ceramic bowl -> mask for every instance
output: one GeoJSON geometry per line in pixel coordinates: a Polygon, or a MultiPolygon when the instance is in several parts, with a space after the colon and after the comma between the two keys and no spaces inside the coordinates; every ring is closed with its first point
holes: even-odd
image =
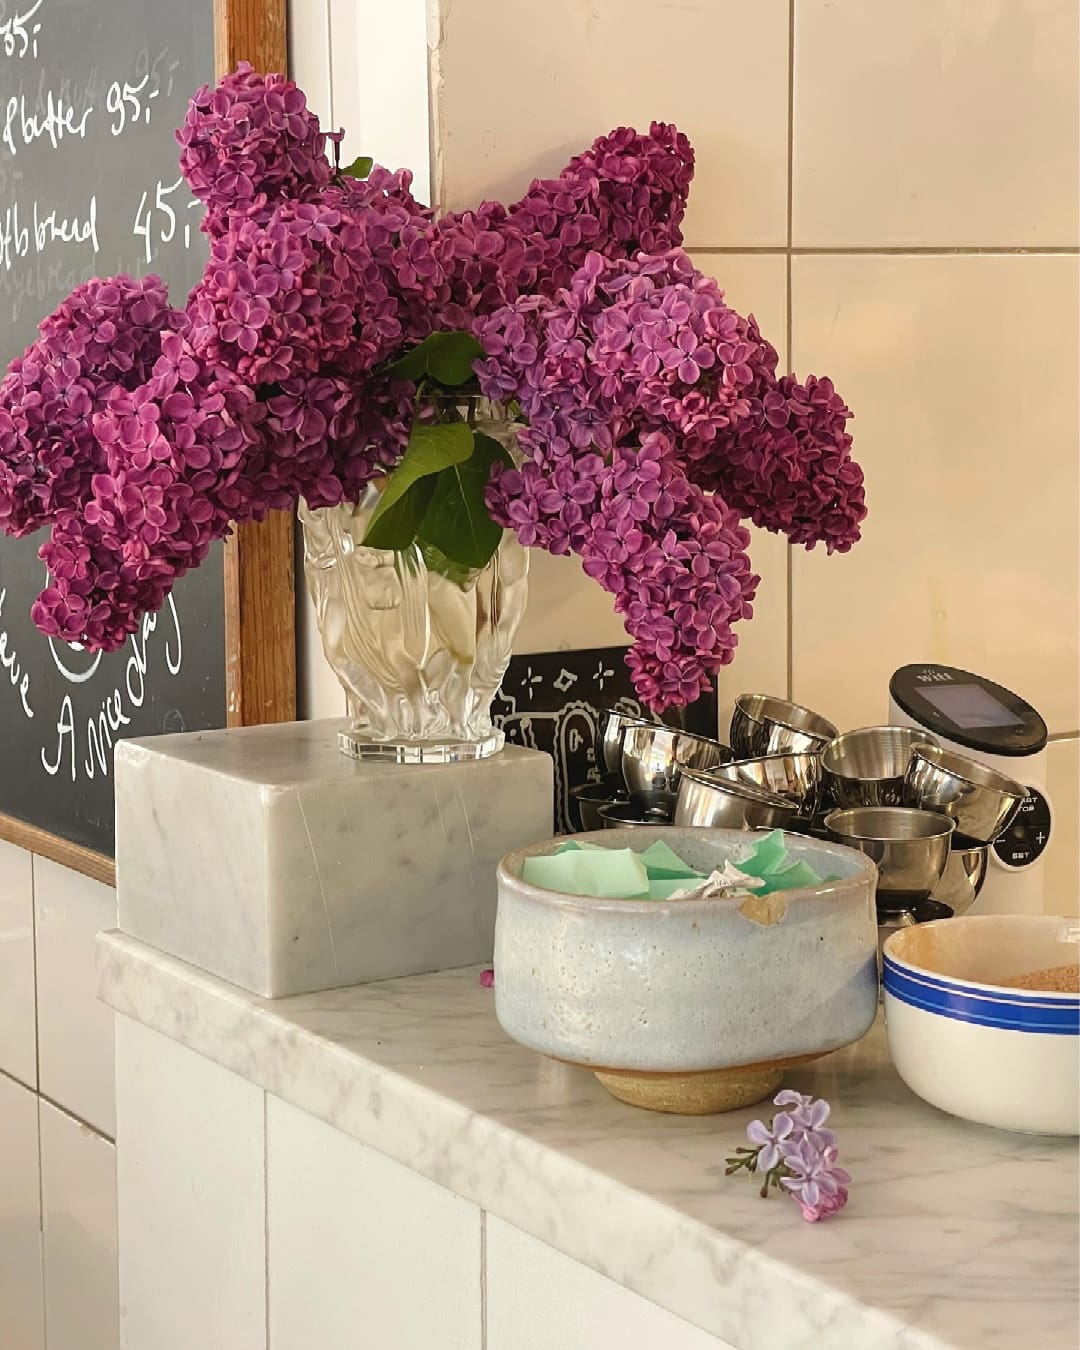
{"type": "Polygon", "coordinates": [[[917,1095],[948,1113],[976,1122],[1018,1132],[1076,1136],[1080,1131],[1080,994],[1031,991],[1005,986],[1002,980],[1076,963],[1080,952],[1080,927],[1075,920],[1043,915],[970,915],[901,929],[885,942],[883,954],[884,1002],[890,1051],[899,1075],[917,1095]]]}
{"type": "MultiPolygon", "coordinates": [[[[687,1114],[704,1114],[746,1106],[776,1092],[785,1069],[860,1039],[874,1021],[878,1000],[874,865],[861,854],[838,845],[791,835],[785,839],[792,861],[803,860],[833,881],[768,897],[660,901],[596,899],[546,890],[521,880],[525,857],[554,852],[562,841],[554,838],[506,855],[498,867],[498,913],[495,937],[496,1013],[507,1034],[539,1053],[592,1069],[612,1094],[635,1105],[687,1114]]],[[[579,841],[640,852],[659,839],[702,874],[744,855],[750,837],[743,831],[655,826],[578,836],[579,841]]]]}

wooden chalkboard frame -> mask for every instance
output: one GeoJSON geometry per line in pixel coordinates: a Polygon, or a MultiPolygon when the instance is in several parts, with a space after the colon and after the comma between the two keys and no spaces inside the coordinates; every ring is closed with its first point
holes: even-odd
{"type": "MultiPolygon", "coordinates": [[[[290,512],[273,512],[264,523],[239,526],[225,542],[224,571],[226,714],[229,727],[294,720],[296,713],[296,684],[294,564],[294,519],[290,512]]],[[[213,0],[216,76],[220,76],[244,59],[258,70],[285,72],[287,64],[286,0],[213,0]]],[[[115,887],[114,860],[14,817],[0,814],[0,838],[115,887]]]]}

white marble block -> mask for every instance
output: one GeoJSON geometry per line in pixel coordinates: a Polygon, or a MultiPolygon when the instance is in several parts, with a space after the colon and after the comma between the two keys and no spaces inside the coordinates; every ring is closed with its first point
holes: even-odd
{"type": "Polygon", "coordinates": [[[263,997],[276,997],[490,961],[496,908],[495,866],[504,852],[552,834],[552,761],[542,753],[510,746],[484,762],[421,766],[358,762],[338,752],[336,735],[346,722],[338,719],[155,737],[118,743],[115,764],[117,889],[121,930],[263,997]]]}

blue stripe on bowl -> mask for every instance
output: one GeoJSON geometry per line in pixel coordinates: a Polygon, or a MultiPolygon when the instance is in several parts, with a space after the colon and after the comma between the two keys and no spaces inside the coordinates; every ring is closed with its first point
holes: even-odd
{"type": "Polygon", "coordinates": [[[1071,1002],[1011,999],[1003,993],[988,995],[921,972],[917,975],[901,968],[886,955],[883,961],[884,988],[889,994],[914,1007],[955,1020],[985,1026],[1031,1033],[1063,1035],[1080,1035],[1080,998],[1074,995],[1071,1002]]]}
{"type": "Polygon", "coordinates": [[[936,988],[1011,1006],[1018,1005],[1056,1008],[1080,1006],[1080,995],[1069,992],[1063,993],[1027,991],[1027,997],[1020,991],[1011,991],[1004,989],[983,989],[930,971],[913,969],[896,961],[894,957],[884,954],[884,963],[891,964],[905,976],[936,988]]]}

